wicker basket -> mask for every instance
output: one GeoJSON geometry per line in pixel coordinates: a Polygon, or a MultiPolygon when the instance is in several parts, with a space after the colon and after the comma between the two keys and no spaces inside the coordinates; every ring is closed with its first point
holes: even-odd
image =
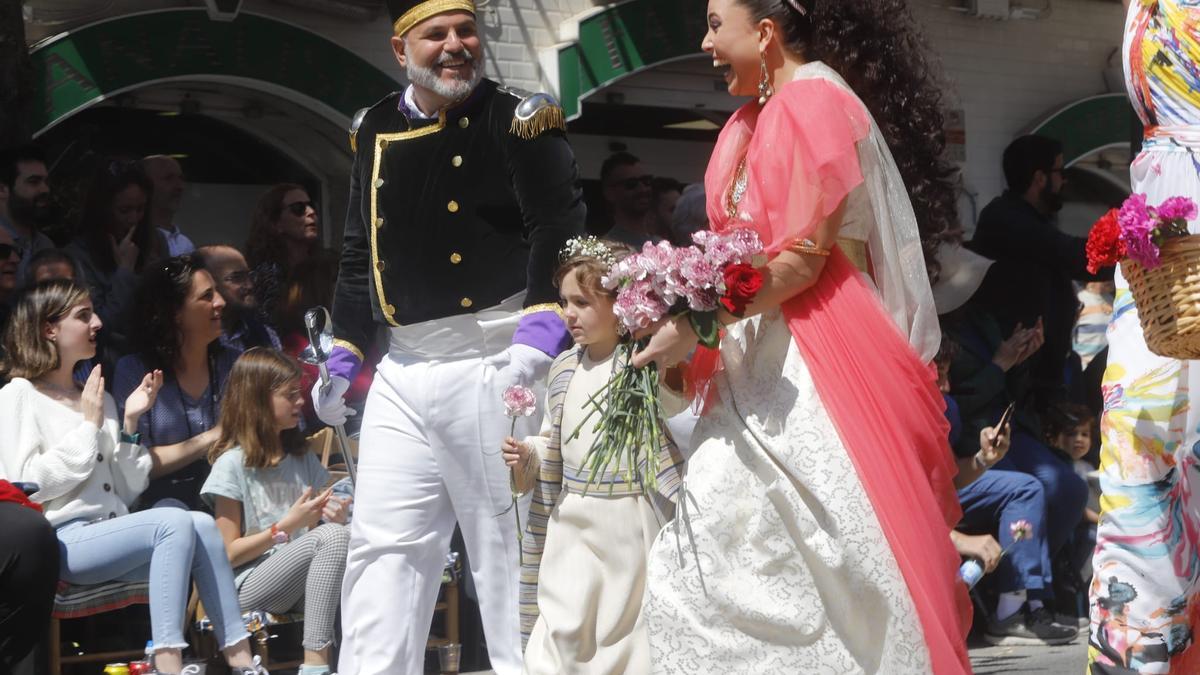
{"type": "Polygon", "coordinates": [[[1122,271],[1133,294],[1147,346],[1154,353],[1165,357],[1179,359],[1200,359],[1200,235],[1169,238],[1161,248],[1161,266],[1149,271],[1130,259],[1122,260],[1122,271]]]}

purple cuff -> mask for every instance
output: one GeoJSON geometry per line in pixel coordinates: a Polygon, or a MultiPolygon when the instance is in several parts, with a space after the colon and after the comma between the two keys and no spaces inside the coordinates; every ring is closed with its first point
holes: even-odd
{"type": "Polygon", "coordinates": [[[357,355],[348,348],[341,346],[335,346],[326,364],[331,376],[336,376],[344,378],[349,381],[353,381],[363,364],[357,355]]]}
{"type": "Polygon", "coordinates": [[[564,322],[555,311],[541,311],[523,315],[520,320],[513,338],[513,344],[523,344],[538,349],[552,358],[556,357],[566,349],[572,342],[570,334],[564,322]]]}

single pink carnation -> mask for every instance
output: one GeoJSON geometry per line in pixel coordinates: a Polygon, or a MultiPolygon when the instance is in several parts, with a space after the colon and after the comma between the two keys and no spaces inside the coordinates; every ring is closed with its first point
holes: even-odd
{"type": "Polygon", "coordinates": [[[510,417],[527,417],[533,415],[536,409],[536,398],[531,389],[518,385],[514,385],[505,389],[502,394],[502,400],[506,410],[506,415],[510,417]]]}

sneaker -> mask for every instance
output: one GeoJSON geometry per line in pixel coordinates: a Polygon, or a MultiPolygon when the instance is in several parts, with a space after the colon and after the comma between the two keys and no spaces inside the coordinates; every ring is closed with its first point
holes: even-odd
{"type": "Polygon", "coordinates": [[[267,669],[261,665],[261,658],[258,656],[254,656],[252,667],[231,667],[230,670],[231,675],[270,675],[267,669]]]}
{"type": "Polygon", "coordinates": [[[1090,618],[1086,616],[1077,617],[1073,614],[1055,613],[1054,618],[1054,622],[1065,626],[1076,626],[1080,629],[1090,628],[1090,618]]]}
{"type": "Polygon", "coordinates": [[[1058,645],[1070,643],[1078,636],[1078,628],[1054,622],[1051,614],[1045,607],[1032,611],[1026,609],[1015,613],[1003,621],[998,621],[993,618],[989,618],[984,638],[989,644],[1006,646],[1015,645],[1058,645]]]}

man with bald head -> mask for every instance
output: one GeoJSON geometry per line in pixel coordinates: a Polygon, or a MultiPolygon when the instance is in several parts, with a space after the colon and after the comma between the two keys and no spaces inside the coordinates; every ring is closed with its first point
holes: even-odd
{"type": "Polygon", "coordinates": [[[216,289],[226,303],[222,317],[223,331],[220,341],[222,345],[242,352],[254,347],[264,347],[281,350],[281,344],[276,332],[259,318],[257,299],[254,294],[253,278],[243,254],[236,248],[224,245],[198,247],[195,252],[214,279],[216,289]]]}
{"type": "Polygon", "coordinates": [[[170,256],[172,257],[193,252],[195,248],[194,244],[179,228],[175,221],[181,202],[185,187],[185,182],[182,167],[174,158],[164,155],[153,155],[142,159],[142,166],[153,187],[149,209],[149,217],[151,224],[158,228],[167,242],[170,256]]]}

